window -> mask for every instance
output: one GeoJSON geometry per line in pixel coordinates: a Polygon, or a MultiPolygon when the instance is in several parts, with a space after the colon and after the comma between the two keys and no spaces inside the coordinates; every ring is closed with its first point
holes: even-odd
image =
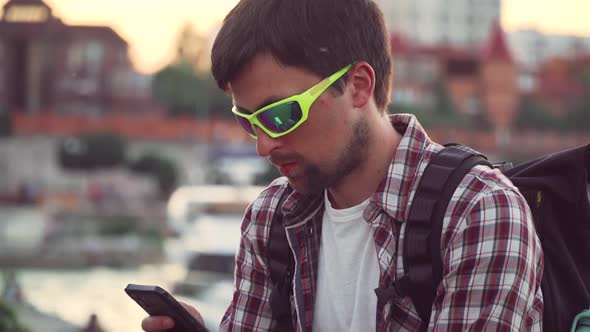
{"type": "Polygon", "coordinates": [[[42,6],[23,5],[19,6],[14,6],[10,7],[5,15],[5,20],[9,22],[29,22],[27,23],[44,22],[49,19],[49,14],[48,9],[42,6]]]}

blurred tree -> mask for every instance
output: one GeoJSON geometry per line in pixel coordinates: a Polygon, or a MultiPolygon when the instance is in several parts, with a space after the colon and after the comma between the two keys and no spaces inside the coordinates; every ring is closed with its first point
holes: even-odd
{"type": "Polygon", "coordinates": [[[124,139],[116,134],[98,132],[100,133],[90,133],[81,135],[77,137],[71,137],[63,139],[59,144],[58,149],[58,158],[60,166],[67,169],[90,170],[115,167],[126,163],[126,143],[124,139]]]}
{"type": "Polygon", "coordinates": [[[98,234],[108,236],[118,236],[132,233],[138,231],[138,226],[141,222],[138,218],[134,216],[124,215],[110,215],[102,218],[100,225],[98,227],[98,234]]]}
{"type": "Polygon", "coordinates": [[[178,63],[167,66],[155,74],[152,84],[152,91],[155,98],[169,109],[170,115],[177,116],[204,117],[208,109],[209,100],[209,88],[207,82],[195,73],[190,63],[178,63]]]}
{"type": "Polygon", "coordinates": [[[178,170],[176,164],[172,161],[155,153],[147,153],[129,164],[129,169],[137,173],[151,176],[157,182],[162,200],[163,199],[167,199],[169,196],[177,186],[178,182],[178,170]]]}
{"type": "Polygon", "coordinates": [[[566,129],[570,130],[574,132],[583,133],[590,133],[590,96],[579,100],[572,105],[564,118],[565,125],[566,129]]]}
{"type": "Polygon", "coordinates": [[[233,104],[231,97],[225,94],[222,90],[218,88],[216,83],[214,79],[210,73],[208,77],[209,92],[210,90],[209,99],[208,112],[212,117],[228,118],[233,119],[234,115],[231,111],[233,104]]]}
{"type": "Polygon", "coordinates": [[[6,137],[11,135],[12,133],[12,120],[9,114],[0,110],[0,137],[6,137]]]}
{"type": "Polygon", "coordinates": [[[231,117],[231,99],[218,88],[210,72],[210,45],[207,37],[195,31],[191,24],[185,24],[180,31],[177,39],[176,54],[174,61],[155,74],[152,84],[152,92],[155,98],[168,108],[171,116],[185,116],[201,118],[216,117],[231,117]]]}
{"type": "Polygon", "coordinates": [[[18,319],[18,317],[14,309],[1,299],[0,300],[0,331],[21,332],[30,332],[30,330],[21,323],[18,319]]]}
{"type": "Polygon", "coordinates": [[[433,87],[432,87],[434,94],[434,101],[435,99],[434,108],[434,112],[442,114],[451,114],[455,113],[455,108],[452,100],[448,92],[446,83],[440,79],[433,82],[433,87]]]}
{"type": "Polygon", "coordinates": [[[468,127],[470,119],[467,116],[454,111],[450,98],[446,93],[446,89],[438,87],[440,89],[437,93],[436,102],[432,109],[426,109],[407,104],[390,104],[389,109],[389,113],[409,113],[415,115],[418,119],[423,127],[428,128],[445,126],[446,127],[468,127]],[[437,108],[442,106],[442,109],[437,108]]]}
{"type": "Polygon", "coordinates": [[[589,93],[590,91],[590,65],[583,68],[582,68],[578,71],[577,72],[579,76],[579,79],[584,85],[588,91],[589,93]]]}
{"type": "Polygon", "coordinates": [[[466,115],[456,111],[455,106],[449,93],[446,82],[441,79],[432,82],[432,89],[434,96],[434,102],[433,109],[429,110],[424,110],[420,113],[417,113],[420,120],[426,122],[422,124],[427,128],[430,127],[455,127],[462,128],[469,127],[470,121],[471,119],[466,115]]]}
{"type": "Polygon", "coordinates": [[[536,100],[531,96],[523,97],[518,108],[515,123],[516,129],[524,130],[523,129],[547,131],[549,130],[557,131],[563,129],[562,120],[558,117],[554,115],[549,111],[548,106],[542,104],[536,100]]]}
{"type": "Polygon", "coordinates": [[[493,126],[488,116],[488,112],[480,111],[470,116],[468,120],[471,125],[471,128],[477,130],[483,130],[485,131],[492,130],[493,126]]]}
{"type": "Polygon", "coordinates": [[[152,92],[156,99],[169,109],[170,115],[175,116],[184,116],[201,118],[214,117],[223,117],[227,118],[232,116],[231,109],[232,103],[230,97],[226,95],[219,89],[218,89],[214,80],[210,74],[204,75],[198,75],[193,69],[189,63],[180,63],[178,64],[170,65],[155,74],[152,84],[152,92]]]}

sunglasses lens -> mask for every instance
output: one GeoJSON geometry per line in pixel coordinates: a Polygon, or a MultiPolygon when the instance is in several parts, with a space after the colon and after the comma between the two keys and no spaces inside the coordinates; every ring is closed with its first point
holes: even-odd
{"type": "Polygon", "coordinates": [[[302,112],[298,102],[288,102],[290,103],[281,104],[265,111],[258,115],[258,120],[269,130],[276,133],[283,133],[294,127],[302,118],[302,112]]]}
{"type": "Polygon", "coordinates": [[[256,136],[256,134],[252,126],[248,120],[247,119],[237,115],[235,115],[237,121],[242,127],[245,130],[251,135],[256,136]]]}

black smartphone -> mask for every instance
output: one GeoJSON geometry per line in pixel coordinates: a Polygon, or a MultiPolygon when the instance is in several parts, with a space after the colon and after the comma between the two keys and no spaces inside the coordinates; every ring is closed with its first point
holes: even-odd
{"type": "Polygon", "coordinates": [[[164,289],[158,286],[148,285],[128,284],[124,291],[147,312],[150,316],[168,316],[174,320],[174,328],[167,330],[173,332],[208,332],[207,328],[194,317],[170,294],[164,289]]]}

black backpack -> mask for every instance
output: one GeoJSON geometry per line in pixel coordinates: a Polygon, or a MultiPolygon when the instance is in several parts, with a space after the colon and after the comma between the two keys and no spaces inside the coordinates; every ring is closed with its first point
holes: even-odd
{"type": "MultiPolygon", "coordinates": [[[[501,165],[501,169],[520,190],[531,209],[537,233],[540,239],[544,254],[544,270],[541,284],[544,300],[543,327],[544,331],[569,331],[575,316],[590,306],[590,204],[587,192],[590,179],[590,144],[581,147],[556,153],[509,168],[501,165]]],[[[444,214],[454,191],[465,175],[475,166],[480,164],[498,167],[489,163],[485,157],[474,150],[458,145],[448,145],[434,156],[424,171],[413,200],[406,229],[404,248],[404,277],[397,280],[388,289],[375,289],[379,302],[386,303],[393,295],[410,296],[423,322],[422,330],[427,330],[432,305],[438,285],[442,279],[442,259],[440,255],[440,242],[444,214]]],[[[273,313],[279,322],[279,331],[293,331],[289,294],[292,284],[293,261],[282,223],[282,216],[279,212],[275,217],[271,226],[270,257],[271,274],[274,286],[271,296],[271,305],[273,313]]]]}

